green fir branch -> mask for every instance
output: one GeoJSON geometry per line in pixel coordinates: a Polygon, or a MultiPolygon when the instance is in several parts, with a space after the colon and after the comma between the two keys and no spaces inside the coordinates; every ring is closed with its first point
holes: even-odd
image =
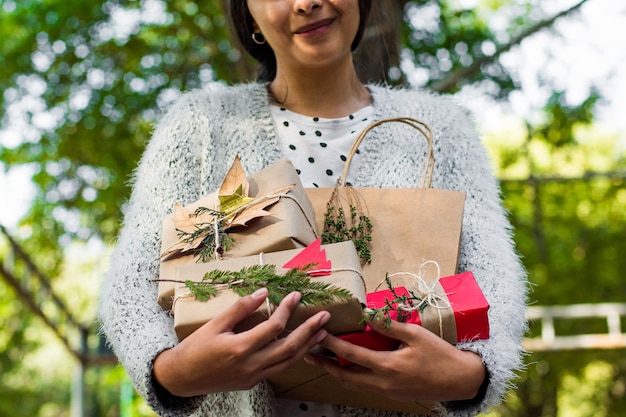
{"type": "Polygon", "coordinates": [[[289,269],[285,275],[275,274],[276,265],[255,265],[249,267],[245,267],[238,271],[229,271],[215,270],[206,273],[201,282],[185,281],[185,285],[198,301],[207,301],[217,295],[217,288],[225,285],[242,297],[251,294],[261,288],[268,288],[268,301],[277,306],[283,298],[293,291],[299,291],[302,295],[300,302],[305,305],[323,305],[328,304],[336,300],[346,302],[353,298],[349,290],[336,286],[332,284],[310,279],[307,271],[311,269],[311,265],[301,269],[289,269]]]}
{"type": "Polygon", "coordinates": [[[196,285],[203,283],[199,283],[189,280],[184,281],[186,287],[192,292],[197,301],[205,302],[217,295],[217,292],[214,286],[210,285],[196,285]]]}
{"type": "Polygon", "coordinates": [[[360,259],[362,259],[368,263],[371,263],[371,253],[370,249],[372,224],[369,218],[364,215],[359,215],[356,207],[352,205],[349,206],[350,210],[350,225],[349,227],[344,209],[341,207],[336,208],[329,202],[324,218],[324,227],[322,235],[322,243],[325,244],[337,243],[351,240],[354,244],[360,259]]]}
{"type": "Polygon", "coordinates": [[[391,327],[391,317],[390,313],[394,310],[397,314],[396,321],[401,322],[406,322],[409,318],[412,312],[397,307],[400,305],[404,305],[410,308],[416,305],[420,306],[418,309],[421,313],[426,307],[426,305],[422,303],[423,299],[413,292],[409,290],[409,295],[401,295],[397,293],[388,274],[385,276],[385,282],[393,297],[392,299],[385,298],[385,305],[379,308],[367,308],[365,311],[365,316],[361,322],[374,321],[378,321],[383,320],[386,328],[391,327]]]}
{"type": "MultiPolygon", "coordinates": [[[[194,256],[197,256],[201,262],[207,262],[215,257],[215,253],[222,254],[232,246],[232,240],[225,231],[226,227],[226,223],[222,220],[218,220],[218,225],[217,230],[219,239],[216,247],[215,230],[215,222],[203,222],[195,224],[195,229],[191,232],[186,232],[176,228],[179,237],[185,243],[192,243],[201,237],[201,243],[196,247],[191,250],[194,256]]],[[[207,213],[211,215],[216,219],[222,219],[226,213],[204,207],[199,207],[194,211],[193,216],[197,217],[203,214],[207,213]]]]}

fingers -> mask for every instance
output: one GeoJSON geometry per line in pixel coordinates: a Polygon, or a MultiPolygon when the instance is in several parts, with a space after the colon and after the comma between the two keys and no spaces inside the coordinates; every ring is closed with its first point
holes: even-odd
{"type": "Polygon", "coordinates": [[[265,349],[256,353],[256,360],[268,364],[265,369],[265,377],[288,368],[304,357],[312,348],[324,340],[329,335],[322,327],[330,318],[330,314],[324,311],[316,314],[295,329],[289,335],[274,342],[265,349]]]}
{"type": "Polygon", "coordinates": [[[253,294],[239,299],[230,307],[205,325],[206,330],[212,333],[211,340],[216,340],[219,334],[230,333],[236,342],[238,355],[244,363],[254,363],[256,378],[263,378],[275,372],[286,369],[300,359],[317,344],[323,340],[327,334],[322,328],[330,318],[330,313],[323,311],[317,313],[298,326],[285,337],[278,339],[284,333],[288,320],[300,301],[302,295],[298,292],[293,292],[286,296],[269,318],[249,330],[233,334],[234,327],[265,302],[268,294],[267,289],[261,289],[253,294]]]}
{"type": "Polygon", "coordinates": [[[367,322],[373,330],[379,333],[397,340],[401,342],[400,347],[412,346],[418,348],[423,352],[435,349],[446,349],[452,345],[437,335],[421,326],[415,324],[392,321],[389,328],[379,321],[367,322]]]}
{"type": "MultiPolygon", "coordinates": [[[[270,317],[249,330],[239,333],[241,343],[247,347],[251,352],[257,351],[274,341],[284,333],[288,320],[300,301],[302,295],[298,292],[292,292],[286,296],[272,313],[270,317]]],[[[267,289],[261,289],[251,295],[241,298],[223,313],[212,320],[214,328],[218,332],[232,332],[236,325],[265,302],[267,297],[267,289]]],[[[306,321],[293,331],[288,340],[300,344],[308,342],[311,347],[316,344],[309,341],[316,332],[320,330],[330,317],[328,312],[320,312],[306,321]]]]}
{"type": "Polygon", "coordinates": [[[267,320],[257,325],[244,333],[254,338],[255,342],[252,347],[257,349],[263,347],[277,338],[285,331],[287,323],[291,314],[296,308],[301,298],[301,294],[298,292],[294,292],[289,294],[285,297],[267,320]]]}
{"type": "Polygon", "coordinates": [[[399,322],[392,319],[390,323],[386,323],[382,320],[372,320],[367,322],[371,329],[379,333],[407,344],[411,341],[414,341],[416,337],[416,333],[422,331],[429,332],[421,327],[414,324],[399,322]]]}
{"type": "Polygon", "coordinates": [[[319,344],[322,346],[330,350],[339,356],[344,358],[353,363],[367,368],[374,369],[379,366],[385,358],[384,354],[388,352],[380,352],[356,345],[331,335],[329,335],[319,344]]]}
{"type": "Polygon", "coordinates": [[[218,333],[227,332],[231,332],[236,325],[263,304],[268,294],[268,288],[261,288],[252,294],[239,299],[228,308],[211,320],[211,325],[218,333]]]}

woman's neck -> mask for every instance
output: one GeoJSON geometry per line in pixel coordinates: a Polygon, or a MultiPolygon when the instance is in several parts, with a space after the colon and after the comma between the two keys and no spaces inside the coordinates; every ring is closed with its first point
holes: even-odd
{"type": "Polygon", "coordinates": [[[269,84],[269,91],[276,104],[303,115],[331,118],[345,117],[371,104],[371,97],[369,92],[359,80],[351,62],[347,68],[336,68],[331,71],[325,70],[316,71],[309,68],[305,71],[282,71],[278,70],[276,78],[269,84]]]}

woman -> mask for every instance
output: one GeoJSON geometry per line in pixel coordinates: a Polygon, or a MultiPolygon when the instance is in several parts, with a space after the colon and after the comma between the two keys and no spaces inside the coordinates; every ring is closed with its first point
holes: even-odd
{"type": "MultiPolygon", "coordinates": [[[[159,124],[135,174],[135,183],[124,225],[103,290],[101,312],[104,331],[139,392],[161,416],[296,416],[301,404],[275,399],[265,379],[303,359],[322,367],[347,384],[384,393],[392,399],[403,401],[433,400],[441,402],[449,415],[474,415],[499,402],[514,371],[520,367],[520,340],[524,330],[525,274],[514,251],[507,222],[485,153],[465,111],[446,98],[411,90],[395,90],[359,82],[351,56],[360,41],[372,0],[231,0],[231,16],[242,44],[263,65],[259,82],[187,93],[177,102],[159,124]],[[432,187],[465,191],[467,196],[458,270],[472,270],[491,305],[490,313],[491,339],[452,346],[418,326],[395,323],[387,330],[373,323],[376,329],[403,342],[399,351],[381,353],[355,347],[324,332],[329,313],[320,311],[285,338],[276,340],[300,297],[297,292],[286,297],[268,321],[245,333],[233,334],[235,324],[265,301],[266,289],[245,298],[178,344],[171,319],[156,303],[160,222],[176,201],[187,205],[217,188],[235,154],[239,153],[249,173],[255,172],[285,156],[293,160],[305,187],[332,186],[343,163],[342,159],[359,130],[374,120],[407,115],[425,121],[435,132],[436,164],[432,187]],[[318,343],[359,365],[345,368],[306,353],[318,343]]],[[[368,134],[347,180],[357,186],[394,188],[418,185],[424,158],[406,128],[387,124],[368,134]]],[[[305,415],[394,416],[398,413],[307,403],[305,415]]]]}

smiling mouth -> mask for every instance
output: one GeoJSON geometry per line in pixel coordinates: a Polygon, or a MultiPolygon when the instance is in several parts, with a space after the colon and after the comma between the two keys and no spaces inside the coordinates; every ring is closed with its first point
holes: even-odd
{"type": "Polygon", "coordinates": [[[328,19],[323,19],[307,25],[301,27],[295,30],[294,34],[303,34],[313,32],[321,28],[323,28],[330,25],[334,20],[334,18],[326,18],[328,19]]]}

